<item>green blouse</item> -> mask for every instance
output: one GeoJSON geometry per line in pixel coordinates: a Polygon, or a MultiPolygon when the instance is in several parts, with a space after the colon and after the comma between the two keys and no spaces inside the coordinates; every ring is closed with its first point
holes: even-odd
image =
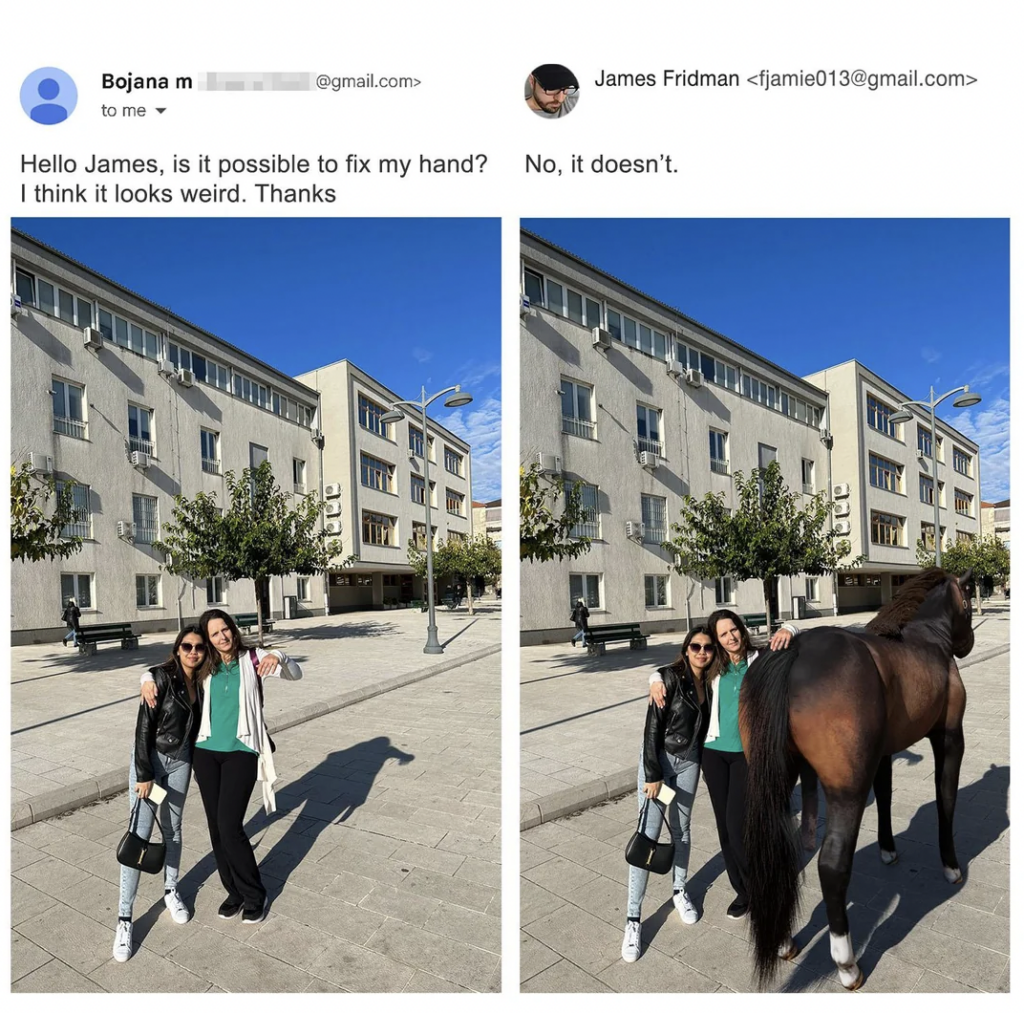
{"type": "Polygon", "coordinates": [[[738,663],[731,662],[715,682],[714,690],[717,700],[715,705],[719,707],[719,736],[714,740],[708,740],[705,745],[706,748],[730,752],[743,752],[738,723],[738,708],[740,688],[748,666],[745,659],[738,663]]]}
{"type": "Polygon", "coordinates": [[[237,658],[229,664],[219,663],[207,681],[205,688],[210,697],[210,737],[196,743],[196,747],[220,752],[239,751],[256,752],[241,742],[238,737],[240,675],[239,662],[237,658]]]}

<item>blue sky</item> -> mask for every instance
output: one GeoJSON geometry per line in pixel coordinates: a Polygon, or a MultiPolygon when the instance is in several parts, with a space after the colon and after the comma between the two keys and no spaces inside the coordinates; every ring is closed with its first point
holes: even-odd
{"type": "Polygon", "coordinates": [[[929,384],[940,394],[965,382],[984,396],[979,406],[961,411],[952,408],[953,397],[942,403],[937,415],[980,444],[982,498],[993,501],[1009,497],[1009,222],[1004,219],[651,219],[522,219],[524,227],[801,376],[855,357],[913,399],[928,400],[929,384]]]}
{"type": "Polygon", "coordinates": [[[474,402],[461,409],[445,409],[436,401],[430,414],[473,446],[473,499],[486,501],[500,497],[500,219],[52,219],[14,219],[15,226],[292,376],[345,357],[407,399],[418,398],[422,384],[429,394],[459,382],[474,395],[474,402]]]}

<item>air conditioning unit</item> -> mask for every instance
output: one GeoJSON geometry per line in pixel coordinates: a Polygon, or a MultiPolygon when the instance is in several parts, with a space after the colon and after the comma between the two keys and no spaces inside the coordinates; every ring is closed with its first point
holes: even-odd
{"type": "Polygon", "coordinates": [[[639,462],[641,467],[653,470],[657,468],[659,461],[658,455],[654,452],[642,451],[639,456],[639,462]]]}
{"type": "Polygon", "coordinates": [[[17,318],[24,312],[21,297],[13,293],[11,295],[11,318],[17,318]]]}
{"type": "Polygon", "coordinates": [[[177,382],[184,387],[194,387],[195,379],[194,373],[190,369],[182,368],[177,372],[177,382]]]}
{"type": "Polygon", "coordinates": [[[601,349],[606,349],[610,348],[612,340],[612,336],[610,332],[599,327],[595,327],[592,332],[593,336],[593,347],[601,349]]]}
{"type": "Polygon", "coordinates": [[[326,522],[325,526],[325,530],[328,534],[335,535],[341,535],[343,526],[341,520],[331,520],[326,522]]]}
{"type": "Polygon", "coordinates": [[[627,538],[639,541],[642,539],[642,522],[634,520],[626,521],[625,527],[627,538]]]}
{"type": "Polygon", "coordinates": [[[310,428],[310,437],[313,443],[319,443],[323,438],[323,434],[321,430],[317,428],[310,428]]]}
{"type": "Polygon", "coordinates": [[[829,438],[830,434],[827,424],[823,424],[819,426],[819,436],[821,440],[825,440],[829,438]]]}
{"type": "Polygon", "coordinates": [[[142,470],[148,469],[151,463],[151,458],[149,454],[141,451],[132,451],[130,459],[132,467],[142,470]]]}
{"type": "Polygon", "coordinates": [[[690,368],[686,370],[685,377],[686,384],[695,388],[700,388],[703,384],[703,377],[700,371],[696,369],[690,368]]]}
{"type": "Polygon", "coordinates": [[[851,522],[847,520],[841,520],[836,523],[834,527],[836,534],[844,536],[850,534],[851,530],[851,522]]]}
{"type": "Polygon", "coordinates": [[[520,305],[520,315],[521,319],[527,317],[529,314],[531,306],[530,298],[525,294],[521,296],[520,305]]]}
{"type": "Polygon", "coordinates": [[[95,328],[87,327],[83,333],[84,347],[88,348],[99,349],[103,348],[104,339],[101,331],[95,328]]]}
{"type": "Polygon", "coordinates": [[[124,520],[116,521],[116,531],[117,537],[130,541],[134,539],[136,531],[136,527],[133,522],[124,520]]]}
{"type": "Polygon", "coordinates": [[[326,503],[324,508],[326,516],[331,517],[341,516],[342,510],[342,506],[340,502],[335,501],[326,503]]]}
{"type": "Polygon", "coordinates": [[[674,377],[678,377],[684,374],[685,368],[683,362],[673,358],[668,360],[666,369],[667,374],[674,377]]]}
{"type": "Polygon", "coordinates": [[[561,466],[561,461],[558,456],[549,454],[537,453],[537,460],[541,473],[546,474],[560,474],[562,469],[561,466]]]}
{"type": "Polygon", "coordinates": [[[53,457],[39,453],[30,453],[28,461],[29,469],[29,473],[48,475],[53,473],[53,457]]]}
{"type": "Polygon", "coordinates": [[[844,517],[849,515],[851,511],[851,507],[849,501],[836,504],[834,511],[834,515],[838,517],[844,517]]]}
{"type": "Polygon", "coordinates": [[[926,460],[930,459],[930,455],[926,454],[923,450],[919,449],[915,452],[918,460],[926,460]]]}
{"type": "Polygon", "coordinates": [[[325,484],[324,493],[325,498],[333,498],[340,497],[342,492],[342,485],[339,483],[331,483],[326,485],[325,484]]]}
{"type": "Polygon", "coordinates": [[[833,488],[833,498],[836,499],[850,496],[850,487],[848,483],[835,484],[833,488]]]}
{"type": "Polygon", "coordinates": [[[160,359],[158,366],[158,371],[159,375],[170,376],[175,374],[177,370],[172,361],[168,359],[160,359]]]}

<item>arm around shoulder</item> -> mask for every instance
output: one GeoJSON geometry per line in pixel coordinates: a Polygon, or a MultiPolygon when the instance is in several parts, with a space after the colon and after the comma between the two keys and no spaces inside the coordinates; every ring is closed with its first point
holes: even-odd
{"type": "Polygon", "coordinates": [[[300,680],[303,676],[302,669],[298,662],[291,658],[284,652],[279,649],[264,651],[260,649],[257,653],[260,658],[267,656],[276,657],[279,663],[276,669],[267,674],[271,676],[276,676],[289,681],[300,680]]]}

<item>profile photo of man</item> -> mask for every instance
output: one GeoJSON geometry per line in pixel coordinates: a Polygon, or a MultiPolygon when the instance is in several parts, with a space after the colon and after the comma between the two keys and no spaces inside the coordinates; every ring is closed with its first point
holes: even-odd
{"type": "Polygon", "coordinates": [[[525,86],[525,97],[527,106],[537,115],[544,118],[557,118],[566,116],[572,111],[578,100],[579,85],[576,77],[567,67],[557,64],[544,64],[535,68],[527,78],[525,86]]]}

